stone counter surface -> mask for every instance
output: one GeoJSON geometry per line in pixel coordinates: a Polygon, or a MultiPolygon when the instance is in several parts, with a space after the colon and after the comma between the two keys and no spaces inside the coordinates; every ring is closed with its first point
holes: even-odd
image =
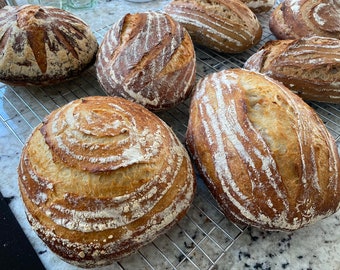
{"type": "MultiPolygon", "coordinates": [[[[247,228],[219,258],[214,265],[207,266],[200,269],[287,269],[340,270],[340,211],[330,217],[310,226],[294,232],[268,232],[259,230],[255,228],[247,228]]],[[[17,168],[23,143],[29,132],[24,130],[20,142],[13,134],[11,130],[15,127],[20,130],[21,121],[15,122],[15,115],[23,112],[9,112],[6,104],[11,102],[8,98],[10,90],[7,85],[0,85],[0,164],[1,175],[0,180],[0,191],[9,203],[10,207],[46,269],[79,269],[64,262],[55,256],[42,242],[31,229],[26,219],[17,184],[17,168]]],[[[94,31],[98,31],[104,27],[112,24],[127,12],[133,13],[138,11],[161,10],[168,1],[162,0],[157,0],[147,3],[133,3],[121,0],[99,1],[93,9],[85,10],[70,10],[89,24],[94,31]]],[[[149,268],[131,263],[129,269],[147,269],[149,268]]],[[[121,269],[119,263],[99,269],[121,269]]],[[[181,269],[197,269],[183,265],[181,269]]],[[[193,253],[193,257],[200,255],[193,253]]],[[[127,257],[126,261],[131,260],[127,257]]]]}

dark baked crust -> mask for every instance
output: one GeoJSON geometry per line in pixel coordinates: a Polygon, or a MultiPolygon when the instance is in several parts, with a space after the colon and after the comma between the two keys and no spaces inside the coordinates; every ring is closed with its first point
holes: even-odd
{"type": "Polygon", "coordinates": [[[289,231],[298,229],[330,215],[340,208],[340,163],[338,151],[334,140],[316,113],[301,99],[277,81],[258,73],[240,69],[234,69],[211,74],[199,81],[192,99],[186,141],[189,150],[211,192],[228,218],[237,223],[244,223],[264,229],[289,231]]]}
{"type": "Polygon", "coordinates": [[[318,101],[336,103],[340,103],[340,39],[321,37],[311,37],[294,40],[279,40],[267,42],[259,51],[251,56],[244,65],[245,68],[265,74],[281,82],[287,87],[292,90],[304,99],[318,101]]]}
{"type": "Polygon", "coordinates": [[[96,39],[87,24],[67,11],[52,7],[44,7],[36,5],[24,5],[22,6],[6,6],[0,10],[0,47],[1,51],[0,60],[0,81],[8,84],[17,85],[48,85],[58,83],[77,76],[85,69],[93,64],[98,47],[96,39]]]}

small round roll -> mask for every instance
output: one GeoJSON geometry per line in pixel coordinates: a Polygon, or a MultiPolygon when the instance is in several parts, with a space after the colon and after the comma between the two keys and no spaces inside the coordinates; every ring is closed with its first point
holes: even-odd
{"type": "Polygon", "coordinates": [[[107,265],[130,254],[150,242],[184,216],[193,199],[195,188],[195,177],[188,153],[170,128],[162,120],[146,109],[139,105],[118,97],[103,97],[95,96],[76,100],[52,112],[33,132],[23,149],[18,169],[20,190],[29,222],[38,235],[53,252],[69,263],[86,268],[107,265]]]}
{"type": "Polygon", "coordinates": [[[96,53],[98,49],[98,43],[90,28],[86,23],[69,12],[58,8],[33,5],[24,5],[22,6],[6,6],[0,10],[0,46],[1,50],[0,59],[0,81],[12,85],[37,85],[41,86],[55,84],[71,79],[78,76],[86,69],[94,64],[96,53]]]}
{"type": "Polygon", "coordinates": [[[152,111],[156,111],[168,109],[187,99],[191,93],[195,82],[196,74],[196,63],[194,47],[191,39],[187,31],[169,15],[158,12],[144,12],[146,13],[127,14],[114,24],[104,37],[99,49],[96,62],[96,69],[99,82],[105,92],[109,95],[122,97],[140,104],[152,111]]]}
{"type": "Polygon", "coordinates": [[[261,74],[241,69],[233,69],[211,74],[202,79],[198,84],[192,100],[186,140],[188,148],[211,192],[228,218],[237,223],[248,224],[262,229],[292,231],[322,219],[336,212],[340,206],[340,163],[338,151],[334,140],[317,114],[300,98],[280,83],[261,74]]]}

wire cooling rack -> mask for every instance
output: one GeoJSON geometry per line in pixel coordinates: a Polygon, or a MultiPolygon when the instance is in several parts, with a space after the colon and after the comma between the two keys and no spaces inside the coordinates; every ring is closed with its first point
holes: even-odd
{"type": "MultiPolygon", "coordinates": [[[[246,228],[232,223],[226,219],[200,179],[198,179],[198,188],[193,204],[185,217],[166,233],[136,253],[112,265],[118,269],[213,269],[232,245],[242,234],[246,228]]],[[[91,95],[105,95],[97,81],[94,68],[90,68],[79,78],[56,86],[44,87],[13,87],[5,85],[0,85],[0,117],[2,122],[23,145],[33,129],[45,116],[55,109],[75,99],[91,95]]],[[[243,53],[235,55],[222,55],[210,50],[196,47],[197,65],[197,78],[199,79],[210,73],[225,69],[242,67],[245,61],[261,46],[268,40],[274,39],[268,27],[268,20],[270,12],[258,16],[263,28],[263,36],[261,42],[255,47],[243,53]]],[[[187,127],[189,100],[174,108],[157,114],[167,123],[171,126],[183,143],[187,127]]],[[[340,137],[340,105],[324,104],[314,102],[309,104],[316,110],[339,145],[340,137]]],[[[111,26],[107,26],[95,32],[99,43],[111,26]]]]}

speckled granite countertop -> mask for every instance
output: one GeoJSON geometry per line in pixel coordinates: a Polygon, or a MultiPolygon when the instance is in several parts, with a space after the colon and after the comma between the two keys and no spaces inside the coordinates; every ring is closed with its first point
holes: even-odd
{"type": "MultiPolygon", "coordinates": [[[[219,244],[220,252],[215,257],[211,255],[213,259],[205,263],[195,260],[211,249],[205,236],[209,234],[208,240],[213,238],[217,227],[224,232],[224,224],[229,223],[222,218],[218,219],[218,210],[214,211],[212,219],[217,220],[213,227],[209,227],[206,221],[200,221],[198,217],[202,217],[202,212],[195,215],[193,210],[190,214],[190,218],[169,232],[168,236],[159,238],[149,249],[167,240],[176,234],[176,249],[191,249],[187,258],[192,264],[181,263],[178,268],[183,269],[300,269],[340,270],[340,212],[318,223],[291,233],[261,231],[255,228],[245,228],[244,232],[236,231],[229,241],[225,240],[219,244]],[[193,222],[200,225],[199,229],[188,230],[184,233],[180,228],[189,227],[186,222],[193,222]],[[233,242],[230,246],[224,242],[233,242]],[[187,240],[195,241],[194,244],[187,240]],[[183,247],[179,244],[183,241],[183,247]]],[[[78,269],[65,263],[51,253],[31,229],[26,220],[17,185],[17,167],[23,143],[30,131],[44,115],[43,111],[40,117],[34,117],[28,116],[33,112],[22,107],[18,103],[30,104],[31,95],[18,96],[17,92],[5,85],[0,85],[0,170],[2,175],[0,179],[0,190],[5,198],[42,262],[47,269],[78,269]],[[28,117],[18,117],[23,115],[28,117]],[[13,131],[17,136],[13,135],[13,131]]],[[[86,21],[94,31],[105,32],[105,26],[112,24],[127,12],[133,13],[138,11],[161,10],[168,0],[161,0],[140,4],[127,2],[122,0],[104,1],[99,1],[94,9],[80,11],[70,10],[86,21]]],[[[144,266],[132,256],[120,263],[101,269],[150,269],[150,263],[144,266]]],[[[211,71],[203,62],[212,60],[205,57],[200,51],[199,56],[202,61],[198,65],[198,72],[203,75],[211,71]]],[[[336,110],[334,133],[339,144],[339,129],[340,107],[336,106],[331,108],[336,110]]],[[[175,264],[170,262],[170,266],[159,265],[155,263],[154,269],[173,269],[175,264]]],[[[146,250],[143,254],[144,262],[156,260],[146,250]]],[[[183,254],[179,253],[166,261],[183,261],[183,254]]],[[[194,209],[202,209],[198,200],[194,209]]],[[[216,56],[213,61],[226,61],[216,56]]],[[[53,99],[56,104],[59,97],[54,95],[53,99]]],[[[73,98],[64,96],[64,102],[73,98]]],[[[218,242],[219,234],[216,238],[213,242],[218,242]]],[[[243,59],[247,55],[239,55],[243,59]]],[[[89,82],[92,86],[96,82],[89,82]]],[[[233,229],[229,233],[233,235],[233,229]]],[[[163,254],[168,254],[165,250],[163,254]]]]}

